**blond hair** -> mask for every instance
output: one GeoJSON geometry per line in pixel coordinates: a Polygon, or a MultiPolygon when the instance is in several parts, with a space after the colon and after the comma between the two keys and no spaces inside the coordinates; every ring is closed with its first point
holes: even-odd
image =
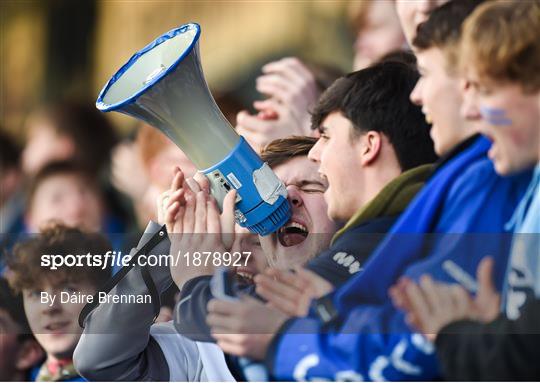
{"type": "Polygon", "coordinates": [[[472,65],[475,69],[481,80],[488,80],[500,82],[510,82],[520,84],[525,92],[535,92],[540,90],[540,0],[515,1],[499,0],[488,2],[478,7],[466,21],[464,25],[460,54],[460,65],[462,69],[472,65]]]}

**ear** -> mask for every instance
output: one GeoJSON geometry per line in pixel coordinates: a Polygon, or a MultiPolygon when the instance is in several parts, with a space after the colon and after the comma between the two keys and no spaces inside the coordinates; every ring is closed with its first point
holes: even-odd
{"type": "Polygon", "coordinates": [[[366,166],[372,164],[378,157],[381,151],[382,145],[382,134],[378,132],[374,131],[369,131],[359,138],[362,141],[361,146],[361,165],[366,166]]]}
{"type": "Polygon", "coordinates": [[[35,339],[27,339],[22,342],[18,350],[15,362],[16,369],[20,371],[25,371],[33,367],[39,362],[44,359],[45,355],[44,351],[35,339]]]}

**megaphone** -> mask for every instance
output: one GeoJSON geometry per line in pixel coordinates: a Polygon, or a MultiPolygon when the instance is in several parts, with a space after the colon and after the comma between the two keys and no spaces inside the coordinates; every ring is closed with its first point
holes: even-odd
{"type": "Polygon", "coordinates": [[[160,130],[172,140],[210,181],[211,190],[221,207],[225,194],[233,188],[237,190],[237,198],[235,206],[235,216],[237,223],[255,233],[265,235],[276,231],[288,221],[291,215],[285,186],[243,138],[237,134],[218,108],[209,90],[200,65],[199,50],[200,25],[189,23],[165,33],[136,53],[112,77],[101,91],[96,102],[97,108],[102,111],[117,111],[144,121],[160,130]]]}

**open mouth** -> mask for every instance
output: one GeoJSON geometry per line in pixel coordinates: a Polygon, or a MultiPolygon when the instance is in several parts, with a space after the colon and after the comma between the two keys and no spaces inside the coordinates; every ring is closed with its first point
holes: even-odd
{"type": "Polygon", "coordinates": [[[308,229],[302,224],[294,221],[289,221],[286,225],[278,230],[277,237],[281,245],[285,247],[289,247],[297,245],[303,242],[307,237],[309,233],[308,229]]]}
{"type": "Polygon", "coordinates": [[[236,272],[237,276],[241,278],[245,283],[253,283],[253,279],[255,274],[249,267],[244,266],[240,266],[236,268],[236,272]]]}

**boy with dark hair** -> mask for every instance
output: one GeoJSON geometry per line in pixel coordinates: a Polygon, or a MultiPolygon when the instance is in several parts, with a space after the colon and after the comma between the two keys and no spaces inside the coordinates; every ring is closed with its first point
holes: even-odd
{"type": "Polygon", "coordinates": [[[73,300],[77,295],[90,296],[110,277],[109,268],[93,267],[85,262],[80,266],[69,267],[65,264],[54,269],[42,265],[44,255],[53,255],[64,260],[74,255],[105,255],[111,248],[107,240],[99,234],[86,234],[77,229],[58,225],[45,228],[41,234],[16,245],[8,262],[9,273],[8,280],[14,290],[22,293],[26,317],[33,334],[46,352],[46,360],[33,377],[36,381],[80,381],[81,379],[73,366],[72,356],[82,331],[78,324],[78,316],[86,301],[73,300]],[[70,299],[65,299],[68,294],[70,299]]]}
{"type": "Polygon", "coordinates": [[[398,61],[387,60],[361,71],[355,72],[339,79],[321,96],[312,113],[312,128],[323,134],[325,129],[324,121],[330,114],[338,112],[352,123],[351,140],[355,140],[370,131],[378,132],[386,137],[394,152],[401,171],[405,171],[434,161],[438,158],[433,151],[433,143],[426,131],[430,129],[425,124],[424,117],[417,107],[408,101],[409,89],[414,88],[418,78],[417,71],[398,61]]]}
{"type": "MultiPolygon", "coordinates": [[[[423,273],[430,273],[440,281],[457,281],[471,288],[475,286],[474,278],[470,277],[483,255],[491,254],[505,264],[509,243],[504,227],[531,179],[528,173],[508,179],[497,176],[487,156],[489,141],[472,133],[452,135],[438,134],[435,130],[433,136],[438,154],[443,156],[427,184],[396,222],[384,240],[370,256],[362,271],[325,300],[316,302],[309,317],[286,322],[274,339],[269,350],[263,345],[268,366],[275,378],[301,380],[318,378],[333,379],[372,380],[433,379],[440,376],[432,345],[421,336],[410,332],[402,314],[395,309],[388,298],[388,288],[402,275],[415,279],[423,273]],[[472,236],[464,233],[492,233],[472,236]],[[425,233],[441,233],[436,237],[425,233]]],[[[461,124],[459,113],[461,101],[455,90],[450,98],[443,92],[439,94],[420,91],[422,104],[438,105],[437,110],[422,110],[427,114],[432,111],[434,123],[442,125],[445,121],[440,112],[446,108],[453,112],[452,121],[461,124]]],[[[471,11],[470,2],[454,1],[434,11],[430,17],[453,17],[456,22],[439,24],[442,29],[449,25],[459,26],[471,11]]],[[[441,77],[429,78],[430,86],[441,88],[453,84],[440,73],[441,77]]],[[[236,348],[238,355],[261,357],[260,345],[251,346],[251,350],[236,348]]],[[[428,74],[424,72],[418,86],[427,91],[428,74]]],[[[443,32],[449,42],[455,34],[455,27],[449,27],[443,32]]],[[[320,172],[327,173],[323,154],[320,172]]],[[[329,176],[329,195],[332,191],[333,183],[329,176]]],[[[502,270],[498,270],[499,286],[502,280],[502,270]]],[[[454,128],[461,130],[461,125],[454,128]]]]}
{"type": "Polygon", "coordinates": [[[0,278],[0,381],[26,381],[30,376],[30,371],[37,363],[41,362],[44,356],[43,351],[32,335],[27,321],[25,316],[21,294],[15,295],[4,278],[0,278]]]}
{"type": "MultiPolygon", "coordinates": [[[[409,101],[409,95],[418,77],[417,71],[406,63],[389,61],[348,75],[336,81],[322,96],[313,113],[313,128],[317,129],[320,137],[309,153],[309,158],[319,166],[319,173],[330,184],[324,196],[328,205],[327,214],[334,221],[347,223],[333,237],[330,247],[321,252],[294,275],[288,271],[272,269],[257,277],[257,293],[289,316],[305,316],[311,298],[317,298],[343,284],[355,274],[361,271],[370,254],[424,184],[432,169],[430,163],[436,159],[429,133],[429,127],[423,118],[420,109],[409,101]],[[290,292],[283,295],[285,288],[290,292]]],[[[224,314],[220,311],[227,303],[214,301],[208,323],[241,323],[245,324],[263,322],[242,316],[243,308],[224,314]]],[[[248,330],[239,335],[234,328],[224,329],[228,334],[214,335],[225,351],[239,348],[225,346],[237,342],[243,343],[249,335],[248,330]],[[234,340],[230,334],[238,334],[234,340]]],[[[268,342],[279,326],[277,322],[265,330],[257,329],[260,337],[268,342]]],[[[260,243],[274,253],[278,247],[276,243],[263,238],[260,243]]]]}
{"type": "Polygon", "coordinates": [[[416,70],[408,65],[400,62],[383,62],[364,70],[352,73],[336,81],[321,97],[312,114],[312,127],[317,130],[320,137],[308,157],[319,165],[319,173],[330,185],[324,196],[328,204],[328,215],[331,219],[345,223],[344,227],[336,233],[330,248],[308,263],[306,268],[324,279],[334,287],[339,286],[361,269],[368,256],[381,238],[388,230],[420,189],[431,172],[430,163],[436,160],[432,141],[429,136],[429,129],[418,107],[409,102],[408,96],[418,77],[416,70]],[[364,236],[364,241],[357,240],[358,236],[364,236]],[[345,260],[338,253],[349,259],[345,260]]]}

